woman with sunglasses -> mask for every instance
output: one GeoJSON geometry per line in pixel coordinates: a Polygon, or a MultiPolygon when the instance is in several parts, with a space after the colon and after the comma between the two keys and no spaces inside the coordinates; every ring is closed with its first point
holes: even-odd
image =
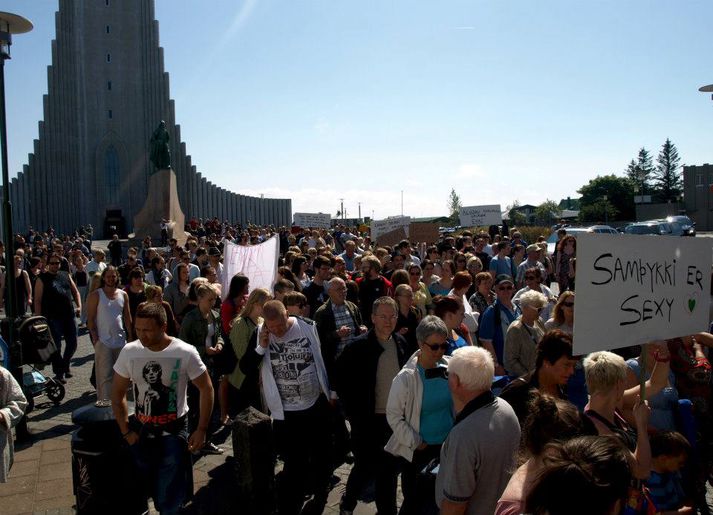
{"type": "Polygon", "coordinates": [[[545,328],[539,318],[540,313],[547,303],[546,297],[541,293],[534,291],[530,291],[523,294],[520,299],[521,316],[509,326],[505,337],[504,348],[504,365],[507,372],[511,377],[519,377],[533,371],[536,365],[537,347],[545,332],[545,328]]]}
{"type": "Polygon", "coordinates": [[[561,293],[552,311],[552,317],[545,322],[545,326],[546,330],[559,329],[571,335],[573,334],[574,310],[575,292],[567,290],[561,293]]]}
{"type": "Polygon", "coordinates": [[[424,512],[430,507],[435,511],[435,495],[432,501],[433,506],[423,507],[423,495],[418,488],[419,472],[434,458],[440,456],[440,449],[452,426],[454,420],[452,399],[448,387],[447,371],[448,357],[445,353],[449,346],[447,340],[450,332],[445,323],[438,317],[429,315],[422,320],[415,331],[419,349],[409,360],[394,379],[390,391],[386,409],[386,416],[393,433],[385,447],[386,451],[400,458],[402,469],[401,485],[404,500],[400,511],[400,515],[406,515],[424,512]]]}
{"type": "Polygon", "coordinates": [[[546,286],[542,284],[542,277],[541,270],[537,267],[527,268],[524,274],[524,282],[525,286],[516,293],[513,297],[513,301],[515,304],[519,304],[519,300],[522,295],[529,291],[536,291],[543,294],[547,299],[547,303],[540,315],[541,322],[545,323],[550,317],[556,298],[550,289],[546,286]]]}

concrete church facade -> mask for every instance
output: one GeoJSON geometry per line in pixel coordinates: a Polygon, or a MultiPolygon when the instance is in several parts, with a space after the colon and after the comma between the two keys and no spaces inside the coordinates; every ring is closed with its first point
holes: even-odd
{"type": "Polygon", "coordinates": [[[291,199],[266,199],[236,194],[214,184],[198,172],[181,139],[180,126],[176,124],[174,103],[169,94],[169,77],[164,67],[153,0],[60,0],[56,16],[56,39],[52,41],[52,65],[48,67],[48,92],[43,98],[44,120],[39,122],[39,136],[23,170],[10,183],[15,232],[23,232],[32,226],[41,231],[51,226],[62,233],[91,222],[97,235],[102,234],[107,215],[121,214],[130,233],[134,217],[146,200],[148,176],[152,166],[149,160],[149,139],[160,121],[164,119],[171,138],[172,167],[176,174],[179,200],[187,219],[213,217],[246,223],[287,225],[291,223],[291,199]]]}

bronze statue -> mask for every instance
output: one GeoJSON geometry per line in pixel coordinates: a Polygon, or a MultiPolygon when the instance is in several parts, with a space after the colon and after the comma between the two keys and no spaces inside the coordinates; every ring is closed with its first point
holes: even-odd
{"type": "Polygon", "coordinates": [[[171,168],[171,159],[169,143],[170,137],[164,121],[161,121],[159,125],[152,135],[150,141],[150,160],[156,168],[154,172],[159,170],[171,168]]]}

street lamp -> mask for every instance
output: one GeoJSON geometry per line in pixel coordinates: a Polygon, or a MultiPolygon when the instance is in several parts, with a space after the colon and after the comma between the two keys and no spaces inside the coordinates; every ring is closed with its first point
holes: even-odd
{"type": "MultiPolygon", "coordinates": [[[[713,93],[713,84],[708,84],[710,85],[703,86],[699,88],[699,91],[702,92],[709,93],[713,93]]],[[[712,100],[713,99],[713,95],[711,95],[712,100]]]]}
{"type": "MultiPolygon", "coordinates": [[[[6,275],[6,285],[8,296],[5,306],[8,322],[8,344],[13,350],[10,355],[19,355],[19,359],[12,368],[13,374],[22,386],[21,351],[17,352],[18,348],[15,344],[14,329],[16,314],[14,267],[14,251],[9,182],[5,98],[4,66],[5,60],[10,59],[10,49],[12,42],[12,35],[26,33],[32,30],[33,24],[23,17],[5,12],[0,12],[0,150],[2,154],[2,179],[3,201],[2,211],[3,221],[3,231],[5,247],[6,275]]],[[[26,436],[26,425],[22,424],[18,429],[18,439],[26,436]]]]}

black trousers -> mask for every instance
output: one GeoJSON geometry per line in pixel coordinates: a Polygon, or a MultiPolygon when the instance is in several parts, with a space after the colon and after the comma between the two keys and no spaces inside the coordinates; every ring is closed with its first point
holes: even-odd
{"type": "Polygon", "coordinates": [[[352,424],[351,440],[354,457],[354,464],[348,479],[345,493],[342,499],[342,508],[351,511],[355,509],[360,494],[373,477],[375,481],[375,502],[379,515],[396,515],[397,459],[392,455],[383,450],[392,433],[391,429],[386,420],[386,416],[375,414],[367,420],[357,422],[352,424]]]}
{"type": "Polygon", "coordinates": [[[437,512],[435,501],[435,485],[422,477],[421,472],[432,460],[440,456],[441,445],[429,445],[422,450],[415,450],[411,463],[404,459],[400,458],[401,472],[401,487],[404,500],[398,515],[421,515],[437,512]]]}
{"type": "Polygon", "coordinates": [[[280,515],[296,515],[300,513],[308,488],[313,488],[315,502],[326,502],[331,471],[330,448],[328,444],[330,436],[330,413],[331,407],[324,396],[320,396],[316,403],[310,408],[300,411],[285,411],[285,420],[275,420],[273,426],[276,444],[283,459],[284,465],[278,493],[278,507],[280,515]]]}

